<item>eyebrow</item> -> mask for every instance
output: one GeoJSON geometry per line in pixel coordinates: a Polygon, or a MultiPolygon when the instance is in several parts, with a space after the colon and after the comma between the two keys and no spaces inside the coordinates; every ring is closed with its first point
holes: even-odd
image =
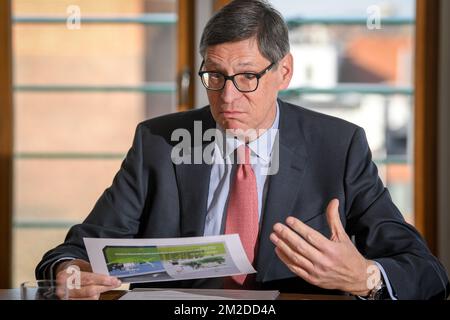
{"type": "Polygon", "coordinates": [[[205,60],[204,63],[205,67],[207,65],[211,67],[220,68],[220,65],[217,63],[211,61],[205,60]]]}
{"type": "MultiPolygon", "coordinates": [[[[223,67],[219,64],[213,61],[209,60],[205,60],[204,65],[208,65],[208,67],[215,68],[216,68],[219,70],[223,67]]],[[[250,62],[242,62],[237,64],[238,67],[256,67],[256,65],[252,62],[248,61],[250,62]]]]}
{"type": "Polygon", "coordinates": [[[257,66],[252,62],[242,62],[244,63],[239,63],[238,66],[257,66]]]}

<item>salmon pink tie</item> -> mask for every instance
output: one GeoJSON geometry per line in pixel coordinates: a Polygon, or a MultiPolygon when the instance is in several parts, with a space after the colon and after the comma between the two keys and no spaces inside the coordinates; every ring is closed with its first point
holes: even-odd
{"type": "MultiPolygon", "coordinates": [[[[256,179],[255,174],[250,164],[250,149],[244,145],[240,145],[237,149],[238,164],[234,180],[231,187],[228,202],[225,230],[225,234],[239,234],[240,238],[249,261],[253,264],[258,236],[259,227],[258,204],[258,197],[256,179]]],[[[252,277],[249,275],[240,275],[231,277],[240,286],[244,285],[245,280],[249,281],[252,277]]],[[[225,285],[231,287],[229,281],[225,281],[225,285]]]]}

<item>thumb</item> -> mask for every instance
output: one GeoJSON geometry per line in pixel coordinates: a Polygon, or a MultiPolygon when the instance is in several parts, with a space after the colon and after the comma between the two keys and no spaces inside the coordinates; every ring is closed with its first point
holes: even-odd
{"type": "Polygon", "coordinates": [[[331,231],[331,235],[330,240],[335,241],[344,240],[342,239],[346,236],[345,230],[340,219],[339,210],[339,201],[338,199],[334,199],[329,202],[326,212],[327,220],[331,231]]]}

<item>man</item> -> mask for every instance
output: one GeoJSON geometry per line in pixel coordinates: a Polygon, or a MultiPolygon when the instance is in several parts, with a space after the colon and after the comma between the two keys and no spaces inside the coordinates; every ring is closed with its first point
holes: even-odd
{"type": "MultiPolygon", "coordinates": [[[[112,184],[99,199],[93,210],[84,222],[71,228],[64,243],[46,254],[36,270],[37,278],[54,277],[63,282],[70,275],[64,270],[73,264],[81,268],[81,289],[71,291],[71,297],[98,298],[100,293],[116,287],[121,283],[115,278],[92,273],[83,243],[82,237],[135,238],[182,237],[238,233],[249,258],[257,270],[256,276],[149,284],[160,287],[230,287],[276,289],[286,292],[341,292],[371,299],[414,299],[447,298],[449,285],[445,269],[430,252],[418,232],[404,221],[378,176],[363,130],[350,123],[277,100],[278,92],[288,87],[293,71],[287,28],[280,14],[264,1],[234,1],[218,12],[205,27],[200,46],[200,52],[204,60],[199,74],[207,91],[210,106],[189,112],[169,115],[143,122],[137,128],[133,144],[112,184]],[[172,140],[172,133],[181,129],[195,136],[197,123],[201,123],[201,134],[214,127],[225,133],[225,145],[233,145],[238,148],[225,151],[217,147],[220,141],[215,142],[212,163],[190,164],[175,158],[177,142],[172,140]],[[279,130],[275,141],[260,143],[272,130],[279,130]],[[238,166],[222,161],[233,157],[240,159],[238,166]],[[263,171],[268,166],[276,166],[273,175],[263,171]]],[[[193,142],[191,151],[180,153],[182,158],[211,146],[210,141],[193,142]]]]}

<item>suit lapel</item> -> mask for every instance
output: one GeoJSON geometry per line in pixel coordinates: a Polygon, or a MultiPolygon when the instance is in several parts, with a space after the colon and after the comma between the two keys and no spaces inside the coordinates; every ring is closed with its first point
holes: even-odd
{"type": "MultiPolygon", "coordinates": [[[[274,224],[278,222],[284,223],[285,219],[292,213],[293,207],[297,198],[308,158],[306,150],[306,142],[298,122],[294,120],[299,118],[289,114],[293,111],[285,107],[283,102],[279,101],[280,111],[279,152],[278,156],[279,162],[279,170],[277,174],[268,177],[269,181],[267,196],[260,233],[259,244],[256,268],[258,272],[257,277],[257,281],[261,282],[273,278],[271,265],[275,257],[274,246],[269,238],[274,224]]],[[[272,159],[276,159],[276,153],[272,159]]]]}
{"type": "MultiPolygon", "coordinates": [[[[203,153],[204,148],[211,142],[205,141],[197,142],[192,136],[193,142],[191,150],[192,160],[192,164],[181,164],[175,166],[180,202],[181,217],[180,226],[180,232],[182,237],[186,237],[203,236],[205,220],[207,209],[207,204],[210,176],[212,166],[201,161],[201,164],[194,164],[193,161],[193,155],[199,151],[203,153]]],[[[202,121],[202,138],[204,131],[216,126],[208,107],[202,117],[198,121],[202,121]]],[[[194,135],[194,129],[190,130],[191,136],[194,135]]]]}

